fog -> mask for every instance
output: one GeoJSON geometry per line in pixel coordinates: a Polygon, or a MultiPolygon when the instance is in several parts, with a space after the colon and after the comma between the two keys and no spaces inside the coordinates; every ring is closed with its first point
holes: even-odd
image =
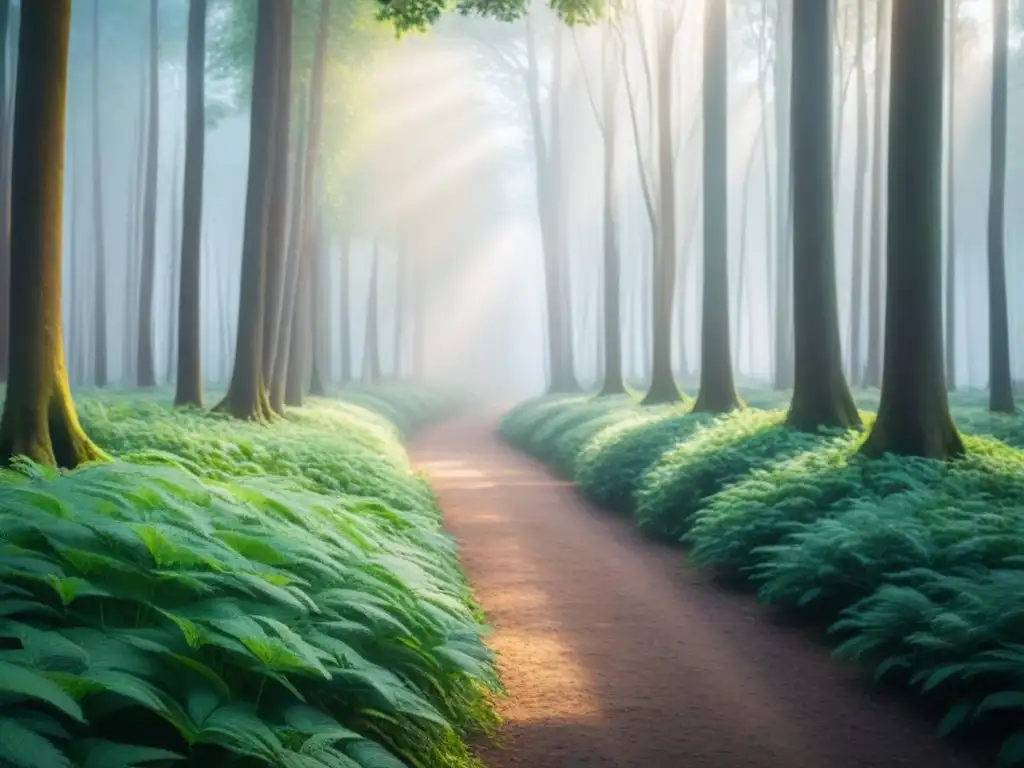
{"type": "MultiPolygon", "coordinates": [[[[367,315],[373,255],[379,256],[378,347],[384,376],[412,369],[418,357],[424,375],[506,399],[541,392],[547,377],[544,241],[539,212],[554,205],[568,289],[560,299],[571,321],[575,373],[583,385],[600,379],[603,227],[603,54],[611,48],[615,75],[615,215],[622,270],[620,286],[624,365],[629,381],[643,382],[650,364],[651,226],[643,187],[658,187],[657,127],[649,76],[663,15],[661,2],[637,0],[615,30],[606,25],[568,29],[541,5],[517,23],[447,16],[431,30],[399,38],[352,2],[350,12],[367,17],[357,50],[341,35],[329,42],[324,121],[322,267],[315,281],[323,319],[315,353],[332,382],[343,378],[341,335],[348,326],[353,377],[367,376],[367,315]],[[561,187],[556,199],[539,190],[536,114],[543,125],[545,151],[560,146],[561,187]],[[560,104],[560,125],[552,126],[552,107],[560,104]],[[348,285],[341,267],[347,251],[348,285]]],[[[150,4],[136,0],[78,1],[73,4],[64,215],[64,324],[72,384],[92,382],[96,174],[102,179],[110,380],[133,384],[138,297],[150,4]],[[93,161],[93,19],[99,7],[100,169],[93,161]]],[[[730,0],[728,37],[728,216],[732,357],[739,377],[764,380],[771,376],[779,214],[776,140],[789,119],[777,120],[773,0],[730,0]]],[[[207,383],[224,384],[231,372],[237,322],[248,160],[250,70],[234,5],[246,0],[215,0],[208,19],[207,136],[202,243],[202,356],[207,383]]],[[[988,206],[991,21],[988,1],[961,0],[956,35],[954,141],[956,383],[962,387],[984,387],[988,377],[986,252],[988,206]]],[[[699,365],[701,308],[702,1],[679,2],[671,67],[678,262],[673,347],[677,372],[685,380],[699,365]]],[[[185,120],[186,1],[159,1],[159,123],[153,335],[158,380],[173,379],[185,120]]],[[[875,1],[865,2],[865,120],[858,121],[855,1],[840,0],[835,7],[834,106],[837,278],[843,344],[850,345],[858,125],[867,127],[867,168],[876,152],[871,140],[875,86],[875,1]]],[[[1024,380],[1024,152],[1024,74],[1019,14],[1011,38],[1007,187],[1007,275],[1014,380],[1024,380]]],[[[873,195],[867,172],[867,211],[873,195]]]]}

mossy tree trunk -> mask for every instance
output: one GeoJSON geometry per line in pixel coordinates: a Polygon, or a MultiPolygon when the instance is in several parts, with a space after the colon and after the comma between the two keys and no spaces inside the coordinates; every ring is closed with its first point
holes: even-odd
{"type": "Polygon", "coordinates": [[[61,258],[66,93],[71,11],[71,0],[23,3],[21,24],[13,138],[10,257],[11,271],[9,378],[0,427],[0,459],[7,461],[21,454],[45,465],[71,468],[104,456],[81,429],[70,394],[62,336],[61,258]]]}
{"type": "Polygon", "coordinates": [[[704,137],[703,183],[704,187],[704,255],[701,348],[700,388],[694,408],[695,412],[725,413],[741,406],[734,384],[730,345],[729,295],[728,278],[727,152],[728,132],[727,22],[725,3],[707,3],[705,14],[703,79],[704,137]]]}
{"type": "Polygon", "coordinates": [[[833,182],[829,160],[832,154],[831,103],[830,7],[819,0],[793,0],[791,146],[801,148],[793,157],[794,199],[794,277],[793,282],[795,350],[793,395],[787,419],[788,426],[811,431],[821,427],[848,427],[861,423],[843,372],[835,272],[833,182]]]}
{"type": "Polygon", "coordinates": [[[603,84],[602,113],[604,171],[603,228],[603,254],[604,258],[603,291],[603,381],[600,392],[601,397],[626,393],[622,367],[622,336],[620,298],[621,267],[616,228],[615,213],[616,181],[615,174],[615,143],[617,138],[615,121],[616,96],[618,83],[617,60],[610,50],[615,44],[610,31],[605,31],[602,70],[603,84]]]}
{"type": "Polygon", "coordinates": [[[154,339],[153,297],[154,293],[156,250],[156,213],[159,152],[159,0],[150,0],[149,23],[149,67],[148,71],[149,89],[147,150],[143,207],[142,259],[141,263],[136,354],[136,385],[143,388],[156,386],[154,339]]]}
{"type": "Polygon", "coordinates": [[[990,410],[998,412],[1013,413],[1015,408],[1010,359],[1010,349],[1005,256],[1005,216],[1007,137],[1007,97],[1008,75],[1009,0],[993,0],[993,76],[991,116],[991,149],[988,228],[989,352],[990,410]]]}
{"type": "Polygon", "coordinates": [[[877,0],[876,26],[875,82],[873,125],[873,147],[871,193],[870,258],[868,272],[868,331],[866,359],[861,384],[866,387],[879,387],[881,382],[883,313],[882,306],[882,283],[884,240],[884,219],[885,211],[883,204],[885,189],[882,182],[883,159],[885,154],[883,123],[884,95],[886,84],[886,64],[889,39],[889,22],[890,14],[888,0],[877,0]]]}
{"type": "Polygon", "coordinates": [[[203,200],[203,178],[205,147],[205,114],[204,97],[207,0],[191,0],[188,23],[186,106],[186,151],[182,198],[182,224],[178,324],[178,351],[175,405],[201,407],[203,403],[203,389],[201,355],[201,243],[203,200]]]}
{"type": "Polygon", "coordinates": [[[276,74],[280,52],[280,15],[286,8],[286,4],[277,0],[259,0],[253,77],[249,161],[240,286],[239,314],[234,364],[227,394],[215,409],[240,419],[261,420],[273,418],[263,375],[263,325],[267,239],[273,160],[275,119],[276,74]]]}
{"type": "Polygon", "coordinates": [[[658,218],[652,266],[651,377],[649,388],[642,402],[645,406],[678,402],[681,397],[674,375],[672,363],[672,328],[677,252],[676,243],[675,134],[673,130],[673,98],[674,54],[677,29],[671,4],[666,4],[659,24],[657,62],[657,75],[658,169],[659,173],[658,218]]]}
{"type": "Polygon", "coordinates": [[[963,453],[964,447],[950,414],[944,377],[942,328],[941,209],[944,6],[931,0],[900,0],[893,4],[888,179],[888,252],[884,364],[880,406],[875,423],[861,451],[872,458],[887,452],[946,460],[963,453]]]}

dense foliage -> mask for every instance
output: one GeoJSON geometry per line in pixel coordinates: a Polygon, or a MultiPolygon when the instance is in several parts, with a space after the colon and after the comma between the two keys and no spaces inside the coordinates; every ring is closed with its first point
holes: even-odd
{"type": "Polygon", "coordinates": [[[481,639],[483,627],[427,484],[412,472],[398,433],[452,407],[449,396],[396,390],[351,392],[351,402],[321,400],[270,426],[239,422],[200,411],[174,412],[161,396],[128,398],[109,393],[79,399],[80,412],[90,435],[117,460],[60,474],[26,462],[0,475],[0,765],[128,767],[182,764],[362,768],[468,766],[474,764],[463,737],[495,723],[489,695],[499,689],[490,654],[481,639]]]}
{"type": "MultiPolygon", "coordinates": [[[[689,414],[684,405],[642,411],[629,401],[605,402],[584,398],[543,398],[522,404],[507,415],[501,429],[515,444],[566,469],[589,498],[628,515],[647,530],[687,542],[693,561],[740,576],[756,589],[761,600],[830,624],[839,657],[873,666],[877,677],[895,680],[948,707],[939,731],[943,736],[973,722],[1005,718],[1017,732],[1004,743],[1000,765],[1024,765],[1024,733],[1018,730],[1024,708],[1024,449],[1024,417],[990,414],[981,398],[966,393],[950,396],[958,425],[966,434],[967,458],[949,463],[889,456],[870,462],[855,453],[865,432],[856,430],[808,434],[783,427],[782,395],[755,390],[746,399],[761,406],[716,417],[689,414]],[[577,456],[566,456],[566,424],[588,435],[587,441],[571,442],[577,456]]],[[[858,407],[873,408],[877,395],[858,393],[858,407]]],[[[874,414],[861,413],[868,425],[874,414]]]]}

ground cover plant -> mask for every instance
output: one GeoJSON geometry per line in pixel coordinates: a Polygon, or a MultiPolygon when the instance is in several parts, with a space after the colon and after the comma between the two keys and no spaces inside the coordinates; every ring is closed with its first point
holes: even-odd
{"type": "MultiPolygon", "coordinates": [[[[316,399],[273,425],[240,422],[197,410],[172,410],[160,394],[129,398],[116,394],[80,398],[79,409],[90,435],[116,460],[63,474],[23,460],[0,474],[0,764],[11,766],[273,766],[362,768],[474,766],[464,737],[495,724],[490,695],[499,690],[490,653],[482,641],[482,619],[459,568],[453,543],[442,531],[434,497],[423,479],[413,474],[399,439],[399,426],[355,403],[316,399]]],[[[406,427],[452,407],[451,396],[391,390],[351,398],[402,415],[406,427]]]]}
{"type": "MultiPolygon", "coordinates": [[[[970,725],[1003,718],[1018,728],[1024,705],[1024,450],[1024,416],[991,413],[977,394],[952,394],[953,411],[969,451],[954,463],[887,456],[870,462],[857,454],[864,430],[824,430],[813,435],[784,428],[783,393],[758,393],[746,400],[766,405],[716,417],[690,414],[685,406],[665,406],[638,413],[611,406],[602,408],[581,398],[536,401],[509,414],[501,428],[543,457],[550,455],[558,433],[550,422],[593,423],[597,428],[579,449],[573,478],[586,495],[609,508],[632,514],[638,525],[688,544],[691,561],[736,575],[756,589],[760,599],[829,625],[838,657],[870,666],[878,678],[892,679],[947,707],[939,732],[944,735],[970,725]]],[[[1024,765],[1024,731],[1007,739],[998,760],[1001,765],[1024,765]]],[[[870,393],[855,393],[859,408],[870,407],[878,400],[870,393]]],[[[867,426],[874,414],[861,412],[867,426]]]]}

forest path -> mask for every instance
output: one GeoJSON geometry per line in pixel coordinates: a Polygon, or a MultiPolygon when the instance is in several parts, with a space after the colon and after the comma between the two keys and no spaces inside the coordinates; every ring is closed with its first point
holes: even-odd
{"type": "Polygon", "coordinates": [[[961,768],[984,763],[937,740],[929,723],[872,691],[860,672],[831,660],[827,649],[796,628],[782,627],[752,600],[715,588],[706,575],[686,565],[680,551],[646,542],[633,525],[589,506],[570,484],[554,477],[545,467],[504,444],[497,434],[497,417],[473,415],[429,429],[411,444],[412,459],[429,475],[442,504],[447,528],[459,542],[464,567],[495,632],[487,641],[496,652],[509,697],[500,703],[505,750],[487,749],[480,754],[489,768],[804,768],[961,768]]]}

